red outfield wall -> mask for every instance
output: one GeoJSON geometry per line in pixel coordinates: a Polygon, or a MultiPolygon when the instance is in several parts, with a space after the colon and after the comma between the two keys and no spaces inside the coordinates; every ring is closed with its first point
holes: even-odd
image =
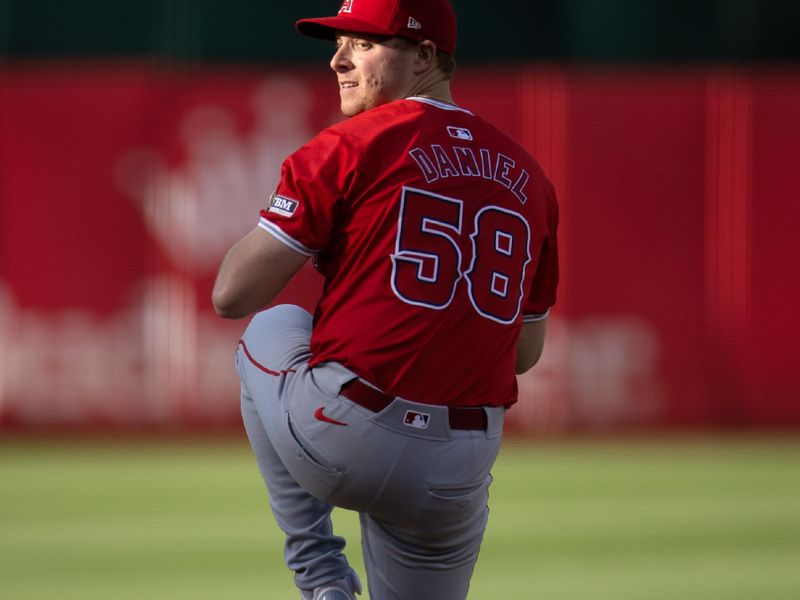
{"type": "MultiPolygon", "coordinates": [[[[536,431],[646,427],[800,427],[800,248],[795,231],[800,220],[800,71],[570,69],[533,67],[459,72],[455,87],[456,99],[519,140],[539,158],[560,193],[562,281],[543,362],[520,379],[521,403],[510,413],[515,427],[536,431]]],[[[133,425],[216,424],[237,422],[238,400],[232,357],[243,324],[215,318],[208,299],[217,263],[229,245],[256,224],[259,207],[274,188],[281,159],[336,117],[336,91],[328,73],[267,70],[174,70],[117,65],[29,66],[0,69],[0,423],[7,425],[98,424],[133,425]]],[[[312,306],[321,282],[307,269],[283,298],[312,306]]]]}

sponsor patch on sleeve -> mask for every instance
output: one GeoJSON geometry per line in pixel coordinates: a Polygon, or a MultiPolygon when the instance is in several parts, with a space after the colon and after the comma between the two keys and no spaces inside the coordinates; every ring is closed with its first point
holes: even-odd
{"type": "Polygon", "coordinates": [[[300,203],[298,201],[275,194],[273,194],[270,201],[268,212],[277,214],[286,217],[292,217],[300,203]]]}

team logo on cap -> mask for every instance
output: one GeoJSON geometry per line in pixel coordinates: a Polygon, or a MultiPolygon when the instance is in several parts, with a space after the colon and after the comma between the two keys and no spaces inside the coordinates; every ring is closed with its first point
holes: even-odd
{"type": "Polygon", "coordinates": [[[295,212],[299,204],[297,201],[275,194],[273,194],[268,211],[286,217],[291,217],[295,212]]]}
{"type": "Polygon", "coordinates": [[[339,14],[344,13],[352,13],[352,8],[353,2],[356,0],[344,0],[340,9],[339,10],[339,14]]]}
{"type": "Polygon", "coordinates": [[[426,429],[428,426],[431,414],[408,410],[405,414],[404,419],[404,425],[418,429],[426,429]]]}

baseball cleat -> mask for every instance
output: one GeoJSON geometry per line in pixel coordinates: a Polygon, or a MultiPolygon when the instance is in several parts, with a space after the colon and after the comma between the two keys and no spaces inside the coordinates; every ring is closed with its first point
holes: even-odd
{"type": "Polygon", "coordinates": [[[362,585],[358,576],[354,571],[348,576],[317,587],[313,591],[302,591],[302,598],[305,600],[356,600],[356,594],[361,594],[362,590],[362,585]]]}
{"type": "Polygon", "coordinates": [[[313,600],[354,600],[355,596],[349,593],[340,587],[329,586],[322,588],[318,588],[313,596],[313,600]]]}

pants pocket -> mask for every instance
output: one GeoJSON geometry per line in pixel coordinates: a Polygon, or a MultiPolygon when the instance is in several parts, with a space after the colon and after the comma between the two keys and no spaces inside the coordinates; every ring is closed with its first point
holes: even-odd
{"type": "Polygon", "coordinates": [[[474,528],[476,534],[481,535],[488,513],[488,489],[492,479],[490,474],[483,481],[476,483],[436,485],[428,487],[419,507],[419,528],[431,532],[435,535],[451,535],[460,531],[465,532],[474,528]]]}
{"type": "Polygon", "coordinates": [[[285,414],[287,421],[287,430],[291,438],[293,449],[291,464],[285,465],[296,481],[310,494],[323,501],[329,501],[339,486],[345,470],[329,464],[321,454],[315,450],[310,442],[306,440],[293,424],[289,412],[285,414]]]}

